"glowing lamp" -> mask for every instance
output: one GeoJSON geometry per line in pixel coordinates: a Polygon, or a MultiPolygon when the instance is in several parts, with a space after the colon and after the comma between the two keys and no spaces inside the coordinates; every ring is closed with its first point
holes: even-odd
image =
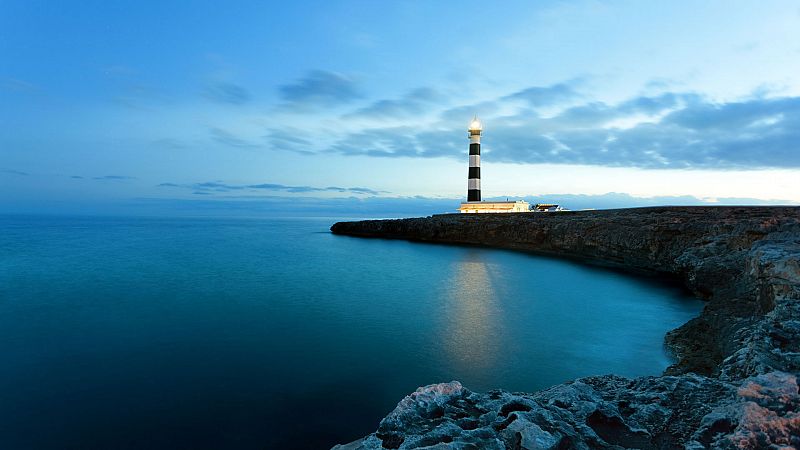
{"type": "Polygon", "coordinates": [[[472,132],[475,131],[479,132],[482,131],[482,124],[476,115],[472,120],[469,125],[468,131],[472,132]]]}

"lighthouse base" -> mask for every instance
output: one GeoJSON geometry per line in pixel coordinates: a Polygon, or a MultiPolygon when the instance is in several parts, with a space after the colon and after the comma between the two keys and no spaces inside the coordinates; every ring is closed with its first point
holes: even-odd
{"type": "Polygon", "coordinates": [[[461,203],[459,210],[462,213],[509,213],[530,212],[530,205],[527,201],[517,200],[518,201],[493,202],[471,201],[461,203]]]}

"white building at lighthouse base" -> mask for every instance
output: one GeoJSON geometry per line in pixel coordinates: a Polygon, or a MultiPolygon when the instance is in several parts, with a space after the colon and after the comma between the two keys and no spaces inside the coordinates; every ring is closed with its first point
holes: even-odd
{"type": "Polygon", "coordinates": [[[530,212],[530,206],[528,202],[521,200],[515,201],[485,202],[484,201],[470,202],[465,202],[461,203],[459,210],[462,213],[505,213],[530,212]]]}

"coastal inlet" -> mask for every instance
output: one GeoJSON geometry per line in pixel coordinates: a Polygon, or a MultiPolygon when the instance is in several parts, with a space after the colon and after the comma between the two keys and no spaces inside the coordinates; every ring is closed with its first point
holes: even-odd
{"type": "Polygon", "coordinates": [[[372,434],[337,448],[343,450],[445,448],[533,449],[592,448],[784,449],[800,447],[800,397],[796,376],[800,369],[800,207],[659,207],[616,210],[546,213],[440,215],[424,218],[337,223],[330,228],[334,233],[355,236],[500,247],[562,257],[643,274],[668,275],[708,302],[700,315],[667,334],[666,342],[679,358],[661,377],[625,378],[613,375],[583,378],[531,394],[512,394],[499,390],[477,395],[456,382],[424,386],[401,401],[372,434]]]}
{"type": "Polygon", "coordinates": [[[0,448],[176,448],[247,448],[292,449],[325,448],[368,434],[404,395],[421,385],[457,379],[479,392],[502,386],[516,390],[536,390],[577,377],[613,372],[630,376],[657,375],[671,363],[662,343],[664,333],[697,315],[702,303],[674,285],[524,253],[484,248],[419,244],[396,240],[356,239],[329,233],[330,219],[216,219],[4,217],[0,219],[0,352],[6,358],[0,374],[0,448]]]}

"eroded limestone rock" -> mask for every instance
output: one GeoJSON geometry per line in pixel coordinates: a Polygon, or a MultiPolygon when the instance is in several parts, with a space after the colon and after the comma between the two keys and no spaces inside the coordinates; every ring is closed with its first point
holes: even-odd
{"type": "Polygon", "coordinates": [[[341,450],[416,449],[608,449],[716,448],[725,449],[796,448],[800,443],[800,396],[795,375],[778,371],[746,379],[738,385],[699,375],[648,377],[633,380],[612,376],[592,377],[581,379],[533,394],[511,393],[497,390],[482,394],[472,392],[455,382],[427,386],[404,398],[380,424],[377,431],[364,439],[337,448],[341,450]]]}

